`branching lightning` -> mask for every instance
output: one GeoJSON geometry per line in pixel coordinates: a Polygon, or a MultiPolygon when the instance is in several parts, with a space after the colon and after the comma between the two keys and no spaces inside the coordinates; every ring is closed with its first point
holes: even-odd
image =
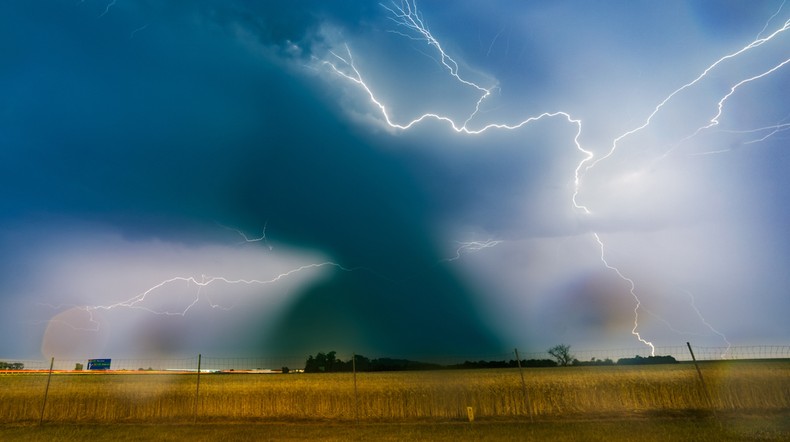
{"type": "MultiPolygon", "coordinates": [[[[641,124],[615,138],[604,155],[594,160],[593,152],[582,147],[579,141],[582,129],[582,121],[563,111],[549,112],[527,118],[515,124],[491,123],[472,129],[470,125],[480,112],[481,106],[490,95],[493,88],[486,88],[464,78],[459,73],[458,63],[447,54],[440,43],[429,30],[417,8],[416,0],[404,0],[399,3],[393,2],[388,5],[381,4],[391,15],[390,20],[398,26],[392,32],[414,41],[423,42],[436,51],[440,63],[455,81],[480,93],[478,98],[465,120],[459,123],[447,116],[431,113],[426,113],[406,122],[395,122],[386,105],[379,100],[355,64],[350,48],[346,44],[344,55],[331,51],[331,59],[320,61],[334,73],[360,87],[371,102],[380,112],[385,124],[391,129],[407,130],[424,121],[432,119],[446,123],[457,133],[472,135],[480,134],[491,129],[514,130],[546,118],[561,117],[576,126],[575,147],[583,156],[574,171],[574,189],[571,200],[574,208],[587,216],[592,213],[588,207],[578,201],[583,176],[594,169],[596,165],[614,155],[624,139],[647,128],[655,117],[672,99],[701,82],[715,69],[727,61],[733,59],[770,41],[790,28],[790,20],[765,37],[761,37],[770,22],[780,11],[784,3],[768,21],[755,40],[738,50],[722,57],[711,64],[692,80],[673,91],[655,106],[653,110],[641,124]]],[[[651,348],[651,354],[656,350],[654,344],[640,335],[639,328],[639,311],[642,303],[637,294],[635,282],[607,260],[605,243],[597,232],[591,232],[600,250],[600,259],[605,267],[613,272],[629,286],[629,292],[635,301],[633,326],[631,333],[641,342],[651,348]]],[[[770,75],[788,63],[788,59],[761,73],[736,82],[718,102],[718,111],[709,124],[698,129],[691,137],[706,129],[717,125],[726,101],[742,86],[770,75]]],[[[491,242],[482,243],[471,242],[461,244],[452,260],[460,258],[462,252],[491,246],[491,242]]],[[[788,125],[775,125],[772,134],[785,129],[788,125]]],[[[693,307],[705,325],[718,334],[701,316],[693,303],[693,307]]]]}
{"type": "MultiPolygon", "coordinates": [[[[402,1],[400,5],[393,2],[391,6],[381,5],[393,14],[392,21],[405,28],[406,32],[393,31],[412,40],[425,42],[437,51],[442,64],[453,78],[457,81],[480,92],[480,96],[466,120],[461,124],[449,117],[433,113],[426,113],[406,123],[396,123],[391,117],[386,107],[376,96],[364,80],[362,75],[354,63],[350,48],[345,44],[346,55],[342,56],[334,52],[330,52],[334,59],[321,62],[327,66],[336,74],[348,80],[362,88],[373,105],[379,109],[387,125],[393,129],[406,130],[423,121],[433,119],[447,123],[455,132],[471,135],[476,135],[492,129],[515,130],[545,118],[562,117],[577,128],[574,140],[575,148],[584,155],[574,171],[574,189],[571,200],[574,208],[586,214],[592,213],[588,207],[579,203],[577,199],[581,186],[581,175],[587,163],[593,160],[594,154],[590,151],[583,148],[579,140],[582,130],[582,121],[574,118],[568,113],[561,111],[543,113],[537,116],[532,116],[515,124],[489,123],[477,129],[470,129],[469,124],[479,112],[482,102],[491,95],[491,90],[463,78],[458,74],[458,63],[444,51],[440,43],[429,31],[417,11],[416,1],[402,1]]],[[[604,245],[598,234],[594,232],[594,237],[601,248],[601,259],[606,267],[614,272],[630,286],[630,292],[636,301],[634,325],[632,333],[641,342],[650,347],[653,352],[655,348],[652,343],[642,338],[638,331],[638,312],[641,302],[636,294],[634,282],[622,274],[620,270],[610,265],[604,258],[604,245]]],[[[458,249],[455,259],[459,258],[462,251],[481,247],[481,243],[467,243],[458,249]]]]}
{"type": "MultiPolygon", "coordinates": [[[[729,130],[725,132],[744,134],[756,134],[768,132],[761,136],[742,143],[745,145],[754,144],[762,142],[770,138],[779,133],[790,130],[790,123],[784,122],[785,123],[780,123],[770,126],[763,127],[747,130],[729,130]]],[[[787,117],[783,120],[786,121],[787,117]]]]}
{"type": "Polygon", "coordinates": [[[762,132],[767,131],[768,133],[758,138],[752,140],[746,141],[742,144],[748,145],[762,142],[775,135],[778,133],[790,130],[790,123],[783,123],[772,126],[754,129],[749,131],[742,131],[745,133],[751,133],[762,132]]]}
{"type": "MultiPolygon", "coordinates": [[[[249,278],[230,278],[223,276],[211,276],[203,274],[199,276],[177,276],[165,279],[132,297],[115,303],[103,305],[75,305],[67,304],[55,305],[40,303],[38,304],[56,310],[69,309],[75,311],[84,311],[87,315],[87,326],[80,326],[73,324],[66,320],[54,318],[45,322],[62,324],[74,330],[93,332],[100,332],[100,323],[95,314],[101,311],[108,311],[124,309],[130,309],[142,311],[159,316],[177,316],[184,317],[196,306],[202,302],[212,309],[223,310],[227,311],[233,309],[233,304],[215,302],[203,289],[213,285],[240,286],[262,286],[274,284],[308,271],[325,268],[332,268],[345,272],[349,272],[366,269],[362,267],[349,268],[332,261],[326,261],[302,265],[285,271],[267,279],[249,278]],[[173,286],[181,293],[193,293],[179,306],[177,301],[171,301],[167,307],[156,307],[151,305],[158,294],[173,286]],[[179,288],[180,283],[183,287],[179,288]]],[[[244,240],[239,244],[263,242],[271,251],[273,247],[267,242],[266,233],[268,223],[264,224],[260,237],[249,237],[241,230],[216,223],[221,227],[234,232],[241,236],[244,240]]]]}
{"type": "MultiPolygon", "coordinates": [[[[694,133],[683,139],[676,146],[669,150],[663,155],[665,156],[683,143],[698,135],[704,131],[720,124],[719,120],[724,110],[724,104],[736,91],[740,87],[751,82],[761,79],[773,73],[787,64],[790,63],[790,57],[770,69],[760,74],[741,80],[730,88],[729,92],[720,99],[717,104],[717,111],[714,117],[710,119],[709,123],[706,125],[698,128],[694,133]]],[[[718,151],[713,152],[707,152],[710,153],[718,153],[718,151]]],[[[773,134],[769,134],[764,139],[768,137],[773,134]]]]}
{"type": "Polygon", "coordinates": [[[273,245],[269,244],[266,237],[266,233],[268,222],[266,222],[263,227],[261,235],[258,237],[248,237],[246,233],[236,228],[227,226],[217,223],[221,227],[234,232],[241,236],[243,240],[240,244],[249,243],[263,242],[269,250],[273,250],[273,245]]]}
{"type": "MultiPolygon", "coordinates": [[[[330,51],[328,59],[319,60],[320,65],[339,77],[359,88],[381,115],[382,121],[390,129],[405,131],[429,120],[444,123],[456,133],[473,136],[492,130],[516,130],[549,119],[562,119],[574,128],[573,144],[581,157],[573,172],[573,189],[570,201],[575,211],[583,215],[592,215],[592,210],[580,201],[583,178],[599,164],[615,155],[621,147],[625,139],[649,127],[654,119],[674,98],[703,81],[711,72],[730,60],[735,59],[771,41],[790,28],[790,19],[780,27],[763,37],[771,22],[781,11],[786,2],[770,17],[763,28],[749,44],[716,60],[693,79],[673,91],[657,104],[641,124],[614,138],[606,151],[599,157],[581,145],[582,120],[564,111],[543,112],[512,123],[479,123],[483,105],[498,87],[494,85],[485,87],[461,75],[458,63],[445,50],[438,39],[432,34],[418,10],[416,0],[404,0],[380,5],[390,14],[389,18],[395,27],[391,32],[416,42],[424,43],[453,81],[476,92],[477,98],[461,120],[436,113],[425,113],[410,120],[398,121],[369,85],[355,63],[351,49],[346,43],[341,50],[330,51]]],[[[274,284],[295,274],[313,269],[330,267],[347,272],[355,270],[330,261],[296,267],[268,279],[233,279],[220,276],[178,276],[167,279],[126,300],[111,304],[76,307],[88,314],[90,327],[83,330],[99,331],[99,321],[94,316],[95,312],[122,309],[134,309],[161,316],[184,316],[203,300],[213,309],[226,309],[231,308],[212,301],[204,292],[205,287],[222,284],[250,286],[274,284]],[[183,307],[168,309],[153,308],[147,303],[158,291],[181,283],[195,293],[183,307]]],[[[599,258],[605,268],[612,272],[626,284],[634,302],[632,335],[654,353],[655,345],[640,334],[640,310],[645,310],[638,295],[635,282],[609,261],[606,246],[598,232],[590,232],[600,252],[599,258]]],[[[728,100],[743,87],[773,74],[790,62],[789,58],[762,72],[736,81],[717,102],[717,113],[705,124],[680,142],[690,139],[704,131],[718,125],[728,100]]],[[[501,240],[459,242],[454,255],[441,261],[456,261],[466,254],[497,246],[501,240]]],[[[221,226],[240,235],[244,243],[262,242],[272,251],[272,247],[267,241],[265,224],[259,237],[252,237],[236,228],[221,226]]],[[[790,128],[790,122],[744,132],[769,133],[755,142],[761,141],[790,128]]],[[[730,345],[726,337],[707,322],[698,309],[693,296],[689,293],[691,305],[704,325],[730,345]]],[[[111,0],[98,18],[103,18],[118,1],[111,0]]],[[[147,24],[131,31],[130,37],[147,28],[147,24]]],[[[503,32],[504,28],[494,38],[487,53],[503,32]]],[[[663,154],[669,154],[677,145],[663,154]]]]}
{"type": "MultiPolygon", "coordinates": [[[[264,285],[273,284],[300,272],[326,267],[332,267],[347,272],[354,271],[339,264],[327,261],[325,262],[303,265],[279,274],[269,279],[231,279],[224,277],[203,275],[199,278],[194,276],[180,276],[169,278],[126,300],[111,304],[78,307],[88,313],[91,327],[82,329],[88,331],[99,331],[99,323],[94,316],[94,312],[126,308],[141,310],[155,315],[166,316],[184,316],[205,297],[200,295],[203,288],[216,284],[239,285],[264,285]],[[145,305],[146,301],[158,291],[168,286],[174,285],[179,283],[198,288],[196,293],[186,307],[175,310],[158,310],[145,305]]],[[[223,307],[207,299],[209,307],[226,310],[230,307],[223,307]]]]}
{"type": "Polygon", "coordinates": [[[453,257],[443,259],[439,262],[451,262],[460,259],[463,254],[475,252],[485,249],[494,247],[498,245],[504,241],[498,240],[488,240],[484,241],[478,241],[458,242],[459,245],[453,257]]]}
{"type": "MultiPolygon", "coordinates": [[[[790,123],[784,122],[780,122],[774,125],[744,130],[736,130],[730,129],[720,130],[720,132],[733,134],[750,135],[754,134],[758,137],[739,143],[745,146],[760,143],[769,139],[780,133],[790,130],[790,123]]],[[[709,151],[689,153],[688,156],[703,156],[723,153],[728,152],[733,150],[733,148],[727,148],[709,151]]],[[[787,121],[789,115],[781,121],[787,121]]]]}
{"type": "MultiPolygon", "coordinates": [[[[765,37],[758,38],[748,44],[739,50],[723,56],[707,67],[704,71],[691,81],[683,85],[671,93],[658,104],[641,125],[626,132],[614,139],[608,152],[600,158],[594,161],[585,168],[585,172],[593,168],[599,163],[611,157],[616,151],[620,142],[630,136],[647,128],[651,123],[653,119],[675,96],[701,82],[712,71],[720,65],[728,60],[733,59],[770,41],[782,33],[790,29],[790,20],[787,20],[782,27],[765,37]]],[[[721,112],[722,103],[742,84],[753,80],[751,78],[740,82],[726,95],[719,102],[719,109],[721,112]]],[[[786,63],[784,62],[778,66],[765,73],[756,77],[761,78],[771,73],[786,63]]],[[[715,123],[720,113],[711,120],[715,123]]]]}
{"type": "Polygon", "coordinates": [[[575,170],[573,204],[575,208],[590,214],[589,208],[577,203],[580,180],[580,172],[586,163],[593,159],[593,153],[583,148],[579,141],[582,130],[581,120],[574,118],[566,112],[545,112],[536,116],[532,116],[515,124],[489,123],[477,129],[470,129],[469,124],[480,111],[480,107],[496,87],[485,88],[460,76],[457,62],[445,52],[438,40],[431,34],[417,11],[416,0],[403,2],[399,5],[393,2],[392,7],[381,5],[393,14],[392,21],[405,28],[407,32],[391,31],[413,40],[425,42],[437,51],[442,64],[456,81],[478,91],[480,95],[468,117],[460,125],[451,118],[433,113],[426,113],[406,123],[397,123],[392,120],[386,107],[376,97],[354,64],[349,46],[345,46],[347,57],[343,57],[334,52],[330,53],[347,68],[347,72],[331,61],[324,61],[335,73],[349,80],[363,88],[372,103],[379,108],[388,126],[394,129],[406,130],[426,120],[433,119],[447,123],[455,132],[473,135],[477,135],[492,129],[515,130],[545,118],[562,117],[577,127],[574,142],[576,149],[585,156],[575,170]]]}
{"type": "MultiPolygon", "coordinates": [[[[727,60],[733,59],[770,41],[790,28],[790,20],[784,22],[783,26],[765,37],[760,37],[772,18],[779,13],[780,8],[767,23],[756,39],[739,50],[723,56],[707,67],[704,71],[691,81],[683,85],[671,93],[659,103],[640,126],[626,132],[614,139],[607,153],[584,168],[582,175],[592,169],[598,164],[615,154],[621,141],[630,136],[648,127],[654,118],[675,96],[701,82],[708,74],[727,60]]],[[[665,157],[682,143],[704,131],[719,124],[719,119],[723,112],[725,102],[742,86],[770,75],[787,64],[790,59],[786,59],[773,67],[759,74],[741,80],[734,84],[730,89],[717,103],[717,112],[707,125],[701,127],[663,154],[661,158],[665,157]]],[[[642,338],[637,331],[639,318],[638,311],[641,303],[636,294],[634,281],[622,274],[620,270],[610,265],[605,259],[605,246],[598,233],[593,233],[601,249],[601,259],[606,267],[614,271],[630,285],[630,292],[636,301],[634,312],[634,327],[631,332],[642,342],[650,346],[653,351],[655,349],[653,345],[642,338]]],[[[694,304],[692,295],[692,306],[704,324],[717,334],[723,337],[728,344],[726,338],[708,324],[694,304]]],[[[776,132],[783,129],[783,125],[777,125],[775,131],[768,135],[764,139],[776,132]]],[[[709,152],[705,154],[721,153],[730,149],[719,151],[709,152]]]]}

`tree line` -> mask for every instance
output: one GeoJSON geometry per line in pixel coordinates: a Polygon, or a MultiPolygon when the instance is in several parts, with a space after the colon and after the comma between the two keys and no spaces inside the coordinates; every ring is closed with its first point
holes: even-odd
{"type": "Polygon", "coordinates": [[[415,361],[405,359],[385,358],[377,358],[371,359],[361,355],[354,355],[352,359],[345,361],[337,358],[335,350],[327,353],[319,352],[314,356],[310,355],[306,361],[304,372],[309,373],[332,372],[350,372],[355,369],[358,371],[390,371],[423,370],[439,369],[444,367],[438,364],[415,361]]]}
{"type": "Polygon", "coordinates": [[[547,350],[547,353],[554,357],[557,366],[596,366],[619,365],[639,365],[662,364],[670,364],[679,362],[672,356],[656,356],[642,357],[637,355],[633,358],[620,358],[615,362],[609,358],[601,360],[594,357],[589,361],[579,361],[570,351],[571,346],[566,344],[559,344],[547,350]]]}
{"type": "Polygon", "coordinates": [[[0,370],[23,370],[24,368],[24,364],[20,362],[8,362],[0,361],[0,370]]]}
{"type": "Polygon", "coordinates": [[[589,361],[580,361],[571,353],[569,345],[560,344],[546,351],[555,359],[492,360],[466,361],[462,363],[444,365],[403,359],[389,358],[369,358],[362,355],[356,355],[345,361],[338,358],[336,351],[320,352],[315,355],[309,355],[305,363],[304,372],[309,373],[336,372],[350,372],[354,370],[361,372],[397,371],[420,370],[459,369],[510,368],[523,367],[527,368],[569,366],[643,365],[677,363],[673,356],[657,356],[626,358],[619,359],[615,362],[611,359],[598,359],[594,357],[589,361]]]}

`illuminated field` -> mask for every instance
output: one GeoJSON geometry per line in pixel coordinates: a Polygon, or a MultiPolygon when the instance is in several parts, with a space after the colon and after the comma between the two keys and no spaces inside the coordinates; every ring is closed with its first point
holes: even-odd
{"type": "MultiPolygon", "coordinates": [[[[692,364],[633,367],[578,367],[523,370],[529,400],[525,398],[518,369],[420,371],[416,372],[358,373],[356,396],[352,374],[290,374],[286,375],[204,374],[200,376],[199,401],[196,408],[197,374],[53,375],[43,420],[48,423],[189,422],[196,418],[200,422],[275,421],[289,422],[298,421],[376,422],[433,421],[466,421],[468,407],[472,407],[476,421],[505,420],[544,420],[609,417],[710,415],[711,408],[692,364]]],[[[714,410],[723,414],[786,413],[790,408],[790,361],[763,361],[759,362],[709,362],[701,365],[714,410]]],[[[0,376],[0,422],[7,424],[36,422],[40,419],[46,380],[45,374],[0,376]]]]}

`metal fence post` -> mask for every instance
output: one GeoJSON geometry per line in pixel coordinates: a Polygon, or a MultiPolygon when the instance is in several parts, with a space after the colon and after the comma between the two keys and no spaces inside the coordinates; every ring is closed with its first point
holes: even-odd
{"type": "Polygon", "coordinates": [[[357,386],[356,365],[356,356],[355,352],[352,356],[352,366],[353,378],[354,390],[355,412],[355,416],[356,424],[359,425],[359,411],[358,390],[357,386]]]}
{"type": "Polygon", "coordinates": [[[199,398],[200,383],[201,369],[201,363],[202,355],[199,353],[198,358],[197,377],[196,388],[195,401],[193,417],[193,422],[197,421],[198,410],[199,398]]]}
{"type": "Polygon", "coordinates": [[[689,341],[687,345],[693,361],[700,381],[701,386],[706,397],[710,408],[713,413],[714,417],[718,422],[721,427],[721,422],[718,418],[714,404],[712,398],[708,389],[706,385],[702,374],[691,346],[689,341]]]}
{"type": "Polygon", "coordinates": [[[48,375],[42,407],[40,419],[39,426],[43,425],[43,423],[48,394],[49,389],[54,365],[54,357],[52,357],[48,375]]]}

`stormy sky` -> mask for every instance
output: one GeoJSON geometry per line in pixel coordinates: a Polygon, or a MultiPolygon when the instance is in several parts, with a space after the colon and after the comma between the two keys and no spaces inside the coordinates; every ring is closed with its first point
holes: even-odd
{"type": "Polygon", "coordinates": [[[780,1],[425,1],[414,3],[295,1],[14,0],[0,5],[0,331],[0,357],[116,357],[146,355],[290,355],[332,350],[375,355],[484,355],[514,348],[539,351],[561,342],[580,348],[622,348],[683,345],[687,340],[701,346],[787,344],[790,276],[790,197],[790,119],[789,6],[780,1]]]}

